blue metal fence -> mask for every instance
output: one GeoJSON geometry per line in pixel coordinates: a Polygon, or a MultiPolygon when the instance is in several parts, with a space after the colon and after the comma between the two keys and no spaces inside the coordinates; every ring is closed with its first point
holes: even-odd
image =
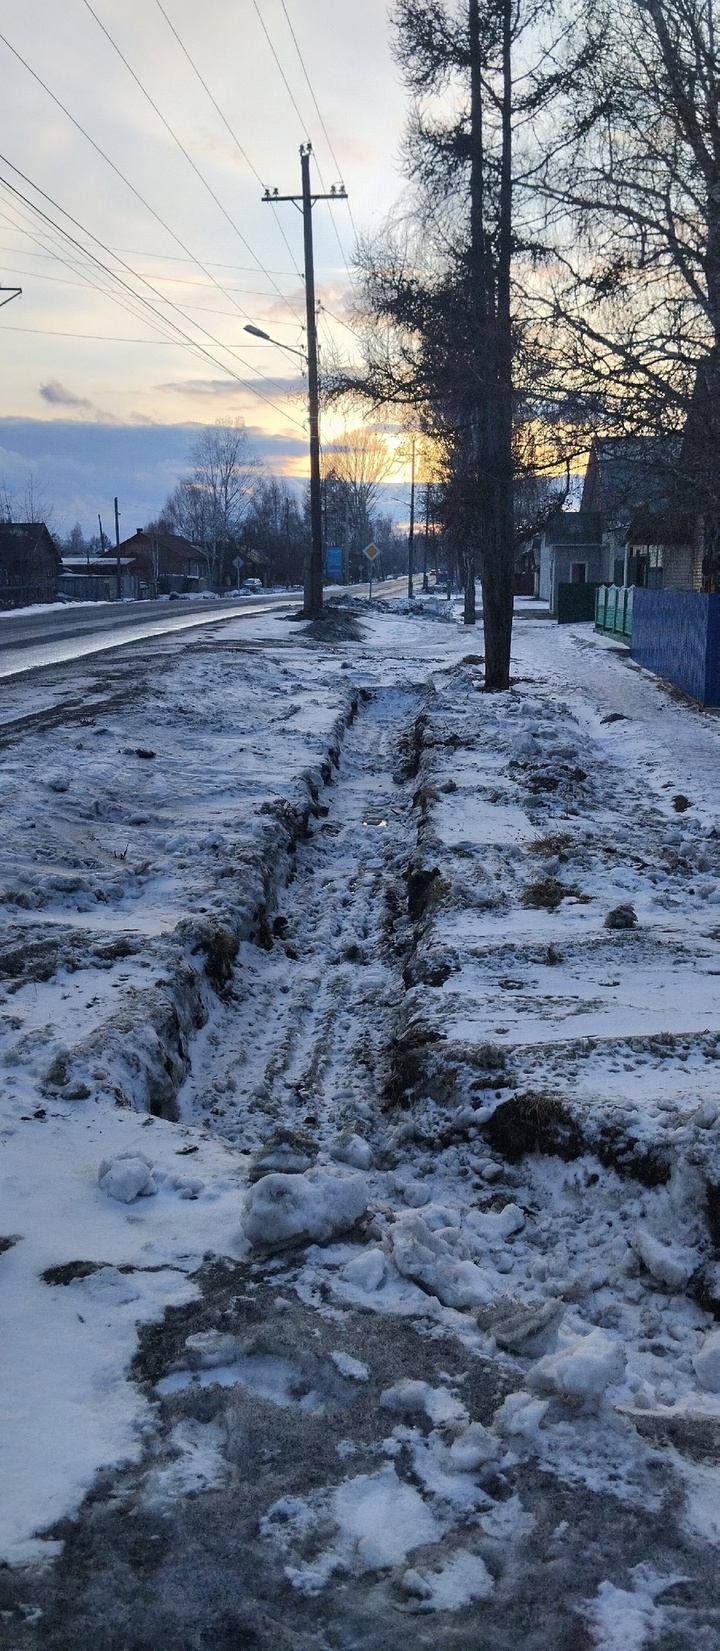
{"type": "Polygon", "coordinates": [[[680,689],[703,705],[720,705],[720,596],[686,591],[640,589],[636,591],[631,651],[633,659],[680,689]]]}

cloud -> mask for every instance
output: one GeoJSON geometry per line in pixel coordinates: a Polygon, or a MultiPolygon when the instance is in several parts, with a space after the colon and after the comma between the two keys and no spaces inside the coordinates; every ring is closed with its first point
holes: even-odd
{"type": "MultiPolygon", "coordinates": [[[[223,399],[239,397],[246,398],[250,393],[253,403],[256,398],[252,391],[250,380],[246,385],[225,378],[219,379],[192,379],[171,381],[157,385],[158,392],[169,392],[187,397],[219,398],[223,399]]],[[[307,388],[304,380],[298,376],[284,378],[274,377],[261,382],[258,387],[263,395],[271,398],[293,398],[299,395],[306,396],[307,388]]]]}
{"type": "Polygon", "coordinates": [[[51,379],[45,384],[39,385],[39,394],[46,402],[53,406],[73,407],[94,410],[92,402],[87,399],[75,395],[57,379],[51,379]]]}

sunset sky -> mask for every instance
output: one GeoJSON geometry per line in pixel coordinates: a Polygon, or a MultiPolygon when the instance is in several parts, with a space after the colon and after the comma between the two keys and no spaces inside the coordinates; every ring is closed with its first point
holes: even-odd
{"type": "MultiPolygon", "coordinates": [[[[303,343],[302,223],[293,205],[271,209],[260,200],[265,183],[285,193],[300,189],[299,143],[310,138],[315,152],[314,181],[319,189],[344,180],[350,205],[315,206],[314,221],[322,341],[354,342],[342,320],[349,314],[351,261],[355,235],[376,227],[401,193],[399,154],[406,102],[391,55],[385,0],[172,0],[4,0],[0,30],[3,98],[0,113],[0,277],[4,285],[22,285],[23,296],[0,309],[0,479],[20,491],[30,473],[55,507],[55,525],[62,533],[78,518],[91,530],[98,509],[109,515],[113,493],[120,493],[125,532],[159,508],[183,467],[197,426],[230,414],[243,417],[269,467],[288,476],[305,473],[304,397],[292,355],[252,339],[242,329],[251,320],[291,347],[303,343]]],[[[391,508],[401,511],[402,485],[391,508]]]]}

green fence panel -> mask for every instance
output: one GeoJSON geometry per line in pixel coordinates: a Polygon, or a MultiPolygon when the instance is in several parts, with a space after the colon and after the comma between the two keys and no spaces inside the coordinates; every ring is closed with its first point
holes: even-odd
{"type": "Polygon", "coordinates": [[[595,628],[605,634],[620,637],[629,641],[632,636],[632,620],[634,587],[619,587],[611,585],[599,587],[596,594],[594,616],[595,628]]]}
{"type": "Polygon", "coordinates": [[[594,583],[576,584],[569,582],[559,582],[558,587],[558,609],[557,616],[559,624],[587,621],[593,621],[595,617],[595,592],[597,587],[594,583]]]}

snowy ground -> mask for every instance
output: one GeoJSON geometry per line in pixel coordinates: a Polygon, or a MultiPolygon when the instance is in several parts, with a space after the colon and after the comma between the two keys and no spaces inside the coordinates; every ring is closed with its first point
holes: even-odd
{"type": "Polygon", "coordinates": [[[400,1636],[409,1647],[544,1651],[716,1651],[720,1640],[720,1267],[720,1020],[720,725],[661,686],[585,626],[558,628],[526,603],[515,627],[515,685],[507,696],[482,694],[481,632],[465,631],[437,600],[417,613],[340,612],[315,629],[266,615],[187,639],[167,638],[0,688],[0,792],[6,847],[0,919],[1,1200],[0,1283],[4,1301],[0,1644],[10,1651],[237,1651],[237,1647],[383,1651],[400,1636]]]}

